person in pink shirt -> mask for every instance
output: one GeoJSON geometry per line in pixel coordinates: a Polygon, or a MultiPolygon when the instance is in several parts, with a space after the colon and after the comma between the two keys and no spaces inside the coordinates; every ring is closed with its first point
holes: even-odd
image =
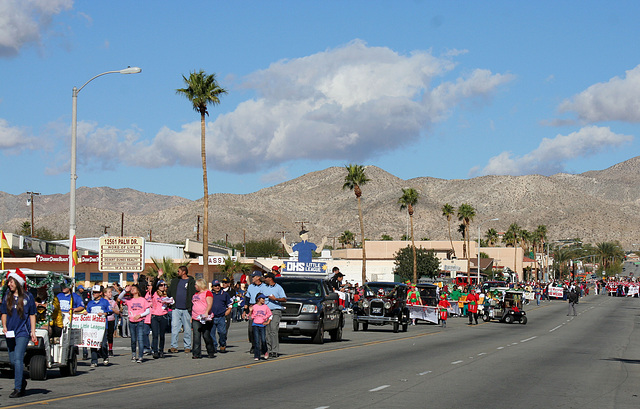
{"type": "Polygon", "coordinates": [[[160,358],[164,358],[165,335],[169,324],[168,317],[168,306],[174,302],[173,298],[167,296],[167,286],[165,280],[157,280],[154,285],[151,306],[151,324],[153,337],[151,346],[154,359],[160,358]]]}
{"type": "Polygon", "coordinates": [[[271,310],[265,303],[266,296],[262,293],[256,294],[256,303],[250,307],[251,312],[252,326],[254,337],[254,343],[253,347],[254,351],[254,360],[258,361],[264,353],[264,360],[268,359],[269,355],[266,340],[266,326],[268,326],[271,320],[272,314],[271,310]]]}
{"type": "Polygon", "coordinates": [[[129,322],[131,337],[132,362],[142,363],[144,348],[143,342],[144,332],[144,320],[146,316],[150,314],[150,306],[147,300],[141,294],[139,287],[136,285],[127,285],[118,298],[127,306],[129,313],[129,322]]]}
{"type": "Polygon", "coordinates": [[[105,298],[109,303],[113,314],[107,315],[107,331],[108,353],[109,356],[114,356],[113,351],[113,341],[115,329],[116,319],[116,315],[120,315],[118,304],[113,298],[113,287],[107,287],[105,290],[105,298]]]}
{"type": "Polygon", "coordinates": [[[215,358],[213,340],[210,333],[213,325],[213,315],[211,311],[213,304],[213,294],[208,289],[208,285],[204,279],[197,279],[195,285],[197,292],[193,295],[192,300],[192,359],[201,359],[201,338],[204,337],[208,358],[215,358]]]}

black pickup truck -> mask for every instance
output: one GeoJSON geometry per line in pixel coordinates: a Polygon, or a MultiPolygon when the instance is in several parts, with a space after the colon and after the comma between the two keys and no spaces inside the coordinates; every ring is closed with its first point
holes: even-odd
{"type": "Polygon", "coordinates": [[[329,332],[332,341],[341,341],[344,322],[343,312],[338,303],[339,296],[330,290],[327,281],[322,278],[292,277],[277,277],[276,282],[282,286],[287,296],[287,302],[283,303],[283,309],[278,336],[311,336],[314,343],[320,344],[324,342],[324,331],[329,332]]]}

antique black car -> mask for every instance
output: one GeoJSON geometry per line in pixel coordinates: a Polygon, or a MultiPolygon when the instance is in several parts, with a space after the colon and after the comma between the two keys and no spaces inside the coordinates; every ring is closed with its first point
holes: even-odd
{"type": "Polygon", "coordinates": [[[354,307],[353,330],[358,331],[362,323],[362,330],[367,330],[369,325],[379,325],[392,324],[394,332],[398,332],[401,325],[403,332],[406,332],[410,321],[409,316],[409,312],[406,306],[408,288],[405,284],[394,282],[370,282],[364,285],[364,292],[363,296],[354,307]]]}

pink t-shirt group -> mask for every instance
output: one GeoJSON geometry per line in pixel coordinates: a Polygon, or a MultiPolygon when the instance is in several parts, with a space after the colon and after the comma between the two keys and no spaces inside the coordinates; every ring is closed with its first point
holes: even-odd
{"type": "Polygon", "coordinates": [[[142,319],[136,320],[133,318],[145,312],[147,308],[150,308],[149,302],[143,297],[136,297],[138,298],[124,299],[123,302],[128,306],[129,318],[130,322],[138,322],[143,321],[147,317],[142,317],[142,319]]]}
{"type": "Polygon", "coordinates": [[[192,302],[192,320],[198,320],[198,316],[207,313],[207,298],[209,297],[213,298],[213,294],[208,290],[200,292],[193,295],[192,302]]]}
{"type": "Polygon", "coordinates": [[[151,307],[151,315],[160,316],[166,315],[168,313],[167,308],[167,304],[162,302],[162,299],[168,297],[164,297],[160,296],[156,293],[155,293],[152,298],[151,307]]]}

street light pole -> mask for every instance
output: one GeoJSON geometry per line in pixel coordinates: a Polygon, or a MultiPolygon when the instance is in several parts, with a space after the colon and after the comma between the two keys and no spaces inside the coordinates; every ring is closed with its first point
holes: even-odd
{"type": "Polygon", "coordinates": [[[30,205],[31,209],[31,238],[35,238],[34,217],[34,201],[33,196],[35,195],[36,196],[41,194],[37,192],[29,192],[31,191],[25,193],[28,195],[30,195],[30,197],[28,200],[28,204],[30,205]]]}
{"type": "Polygon", "coordinates": [[[480,285],[480,240],[481,228],[484,223],[491,221],[497,221],[500,219],[498,218],[494,218],[489,220],[488,220],[479,224],[478,229],[478,238],[477,259],[477,284],[480,285]]]}
{"type": "Polygon", "coordinates": [[[69,236],[69,246],[68,250],[69,258],[69,275],[74,278],[72,243],[73,238],[76,234],[76,181],[77,177],[76,170],[77,146],[77,97],[79,92],[88,84],[95,79],[101,76],[114,73],[125,74],[135,74],[143,71],[138,67],[130,67],[123,69],[104,72],[93,77],[86,82],[79,88],[74,86],[72,90],[72,117],[71,140],[70,182],[70,213],[69,236]]]}

